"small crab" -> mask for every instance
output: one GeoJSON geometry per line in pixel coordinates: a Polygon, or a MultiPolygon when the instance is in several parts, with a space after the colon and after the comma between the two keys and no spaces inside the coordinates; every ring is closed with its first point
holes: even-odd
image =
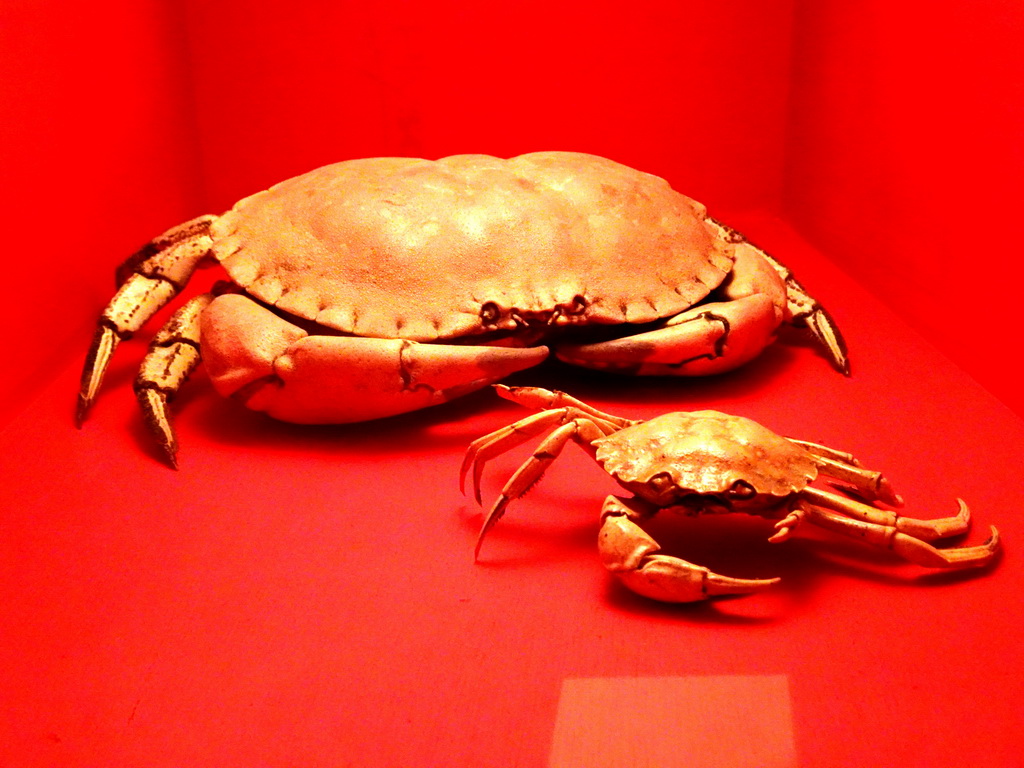
{"type": "Polygon", "coordinates": [[[275,418],[296,423],[342,423],[379,418],[444,402],[544,361],[553,347],[558,358],[570,364],[636,374],[702,375],[731,369],[753,358],[773,340],[780,323],[806,326],[835,368],[848,373],[845,345],[833,322],[784,267],[660,178],[593,155],[542,151],[505,160],[483,155],[460,155],[433,161],[405,158],[351,160],[320,168],[243,199],[222,216],[202,216],[165,232],[123,263],[117,273],[119,290],[101,316],[83,371],[77,414],[79,427],[95,400],[114,349],[178,294],[201,263],[219,261],[232,281],[187,302],[155,336],[134,385],[146,419],[172,465],[178,448],[166,406],[202,357],[215,389],[275,418]]]}
{"type": "Polygon", "coordinates": [[[776,521],[771,543],[786,540],[800,523],[808,523],[888,549],[905,559],[925,567],[947,569],[986,567],[1000,550],[999,532],[992,526],[990,539],[982,545],[940,549],[929,543],[968,531],[971,512],[961,499],[956,516],[927,520],[909,518],[877,506],[877,501],[897,508],[903,503],[880,472],[866,470],[851,455],[817,444],[782,437],[751,420],[714,411],[674,412],[643,421],[622,418],[598,410],[560,391],[497,385],[500,396],[541,411],[478,439],[469,446],[461,471],[462,489],[471,470],[475,498],[480,502],[480,481],[485,462],[551,429],[533,453],[510,478],[485,517],[475,550],[477,558],[484,536],[509,505],[534,485],[571,439],[582,447],[633,497],[608,496],[603,505],[598,545],[603,563],[629,590],[665,602],[693,602],[720,595],[760,592],[778,582],[778,578],[752,579],[723,576],[674,556],[662,554],[658,544],[640,525],[663,510],[688,515],[745,513],[776,521]],[[820,474],[846,485],[850,498],[810,486],[820,474]]]}

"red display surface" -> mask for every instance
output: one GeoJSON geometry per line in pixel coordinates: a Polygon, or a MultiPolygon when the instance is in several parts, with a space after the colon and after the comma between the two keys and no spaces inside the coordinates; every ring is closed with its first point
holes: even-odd
{"type": "MultiPolygon", "coordinates": [[[[1020,351],[1021,321],[1012,299],[1022,263],[1001,240],[1021,205],[1021,6],[995,0],[931,4],[923,21],[917,6],[869,3],[855,16],[841,3],[591,3],[584,14],[576,4],[304,3],[282,8],[228,0],[83,3],[15,0],[0,8],[3,208],[7,212],[5,326],[15,352],[0,384],[0,490],[4,522],[0,545],[0,764],[7,765],[601,765],[599,754],[627,765],[858,765],[1019,766],[1022,742],[1020,462],[1024,433],[1010,359],[1020,351]],[[94,413],[80,434],[71,425],[81,359],[116,262],[164,228],[319,164],[360,156],[481,151],[504,155],[539,149],[594,151],[664,176],[783,259],[831,310],[850,341],[854,376],[845,380],[793,337],[744,370],[709,381],[626,380],[553,368],[521,374],[519,383],[562,387],[606,410],[643,417],[672,409],[713,407],[756,418],[779,432],[846,448],[887,473],[917,516],[949,515],[961,495],[976,513],[973,543],[998,524],[1008,552],[993,570],[976,578],[928,573],[847,542],[804,531],[781,545],[765,544],[765,525],[742,518],[692,522],[665,540],[679,553],[733,575],[784,577],[770,594],[687,607],[658,606],[621,590],[600,567],[594,547],[600,501],[616,487],[578,451],[568,450],[540,485],[495,527],[476,566],[471,557],[481,512],[457,491],[457,468],[468,441],[522,414],[486,391],[440,409],[371,424],[312,428],[276,424],[213,395],[200,371],[175,403],[183,469],[167,470],[148,442],[129,387],[151,329],[121,347],[94,413]]],[[[491,497],[522,455],[497,460],[484,485],[491,497]]]]}
{"type": "MultiPolygon", "coordinates": [[[[129,387],[143,342],[123,344],[95,413],[80,434],[70,425],[79,363],[72,360],[0,437],[5,516],[0,562],[6,595],[2,611],[3,708],[0,735],[6,765],[548,765],[597,765],[566,759],[566,746],[596,744],[636,760],[679,746],[678,765],[724,765],[684,751],[712,727],[720,747],[752,744],[747,722],[789,724],[788,765],[1014,766],[1023,750],[1020,596],[1022,423],[779,222],[743,221],[828,303],[851,342],[855,374],[846,380],[800,343],[779,344],[742,372],[706,381],[630,380],[555,369],[521,373],[521,382],[563,387],[606,410],[641,417],[675,409],[713,407],[756,418],[778,431],[850,450],[888,475],[914,515],[949,515],[961,495],[973,508],[977,525],[967,541],[982,541],[990,523],[1000,527],[1008,551],[991,572],[974,576],[927,573],[851,542],[804,530],[782,545],[767,544],[768,526],[750,518],[699,520],[664,538],[674,551],[733,575],[784,577],[768,594],[677,608],[652,603],[622,590],[601,568],[594,545],[601,499],[616,486],[571,446],[535,490],[513,506],[487,539],[478,565],[471,559],[481,511],[457,490],[458,465],[468,441],[523,414],[488,391],[430,411],[364,425],[302,428],[273,422],[214,395],[200,373],[175,406],[183,453],[178,473],[160,463],[144,431],[129,387]],[[652,687],[651,696],[617,700],[623,725],[566,739],[563,729],[605,696],[562,690],[617,677],[652,687]],[[764,695],[729,705],[716,687],[707,694],[720,712],[709,722],[692,686],[738,675],[764,695]],[[666,694],[689,679],[675,713],[665,713],[666,694]],[[676,722],[680,730],[638,729],[637,722],[676,722]]],[[[496,460],[485,477],[485,495],[493,498],[522,453],[496,460]]]]}

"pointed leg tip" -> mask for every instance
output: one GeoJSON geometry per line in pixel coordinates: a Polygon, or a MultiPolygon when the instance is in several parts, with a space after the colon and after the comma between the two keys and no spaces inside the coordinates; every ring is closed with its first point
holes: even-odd
{"type": "Polygon", "coordinates": [[[824,353],[833,369],[847,377],[851,377],[851,365],[845,351],[823,341],[821,345],[824,353]]]}
{"type": "Polygon", "coordinates": [[[897,508],[905,506],[905,502],[902,496],[895,492],[887,478],[882,477],[879,482],[877,489],[877,498],[884,503],[897,508]]]}
{"type": "Polygon", "coordinates": [[[846,343],[834,321],[825,309],[819,305],[815,309],[805,316],[800,324],[806,325],[817,342],[822,354],[826,356],[832,367],[847,378],[851,375],[851,368],[846,343]]]}
{"type": "Polygon", "coordinates": [[[168,396],[158,389],[151,387],[138,387],[136,393],[142,412],[144,420],[150,432],[155,438],[165,461],[172,469],[178,469],[178,444],[174,430],[168,416],[168,396]]]}
{"type": "Polygon", "coordinates": [[[80,395],[78,397],[74,420],[76,428],[81,430],[87,418],[92,405],[91,401],[80,395]]]}

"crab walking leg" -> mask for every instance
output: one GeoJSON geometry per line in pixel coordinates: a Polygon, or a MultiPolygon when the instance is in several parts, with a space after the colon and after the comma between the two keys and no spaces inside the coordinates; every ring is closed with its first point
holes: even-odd
{"type": "Polygon", "coordinates": [[[204,363],[214,386],[223,396],[236,398],[249,407],[283,421],[312,424],[342,423],[376,419],[442,403],[495,382],[514,372],[540,364],[548,355],[547,347],[515,348],[416,343],[408,340],[312,335],[241,294],[226,294],[216,298],[202,315],[202,342],[204,363]]]}
{"type": "Polygon", "coordinates": [[[475,440],[469,446],[460,470],[460,490],[465,494],[465,479],[471,467],[474,495],[477,503],[481,503],[480,483],[484,466],[491,459],[550,429],[555,425],[566,423],[568,408],[540,412],[527,417],[475,440]]]}
{"type": "Polygon", "coordinates": [[[207,215],[197,218],[173,228],[152,241],[124,262],[116,271],[119,289],[99,318],[93,341],[84,363],[75,422],[81,426],[97,396],[106,370],[118,343],[131,337],[161,308],[183,289],[199,264],[207,255],[212,244],[209,234],[210,223],[217,217],[207,215]]]}
{"type": "Polygon", "coordinates": [[[834,479],[850,484],[861,494],[870,500],[876,499],[897,507],[903,506],[904,501],[894,490],[886,477],[880,472],[866,469],[852,454],[812,442],[791,438],[787,438],[791,442],[803,448],[814,456],[823,473],[834,479]]]}
{"type": "Polygon", "coordinates": [[[893,489],[887,478],[882,473],[819,455],[814,458],[821,472],[831,478],[847,483],[866,498],[870,500],[879,500],[887,504],[897,507],[903,506],[904,500],[893,489]]]}
{"type": "MultiPolygon", "coordinates": [[[[910,562],[929,568],[950,569],[984,567],[993,561],[1000,549],[999,531],[993,526],[989,540],[981,545],[940,549],[910,533],[904,533],[895,525],[888,525],[852,519],[828,510],[815,507],[807,507],[805,520],[818,526],[853,538],[857,538],[877,547],[891,550],[910,562]]],[[[960,500],[961,514],[966,515],[966,505],[960,500]]]]}
{"type": "Polygon", "coordinates": [[[494,389],[500,397],[536,410],[548,410],[569,406],[592,417],[596,421],[607,423],[616,427],[621,428],[632,425],[638,422],[601,411],[586,403],[566,393],[556,390],[549,390],[538,387],[514,387],[502,384],[497,384],[494,389]]]}
{"type": "Polygon", "coordinates": [[[534,414],[473,441],[468,448],[460,472],[460,490],[465,494],[465,480],[471,467],[474,495],[477,502],[481,503],[480,485],[483,469],[487,461],[517,446],[557,425],[561,425],[578,418],[588,418],[597,428],[602,436],[610,434],[619,428],[615,425],[604,421],[600,421],[575,407],[565,407],[544,411],[534,414]]]}
{"type": "Polygon", "coordinates": [[[213,299],[213,294],[201,294],[182,306],[154,336],[135,381],[134,388],[149,430],[156,437],[165,457],[172,467],[177,467],[177,440],[168,415],[168,402],[176,393],[201,360],[200,343],[200,316],[213,299]]]}
{"type": "Polygon", "coordinates": [[[793,438],[786,438],[791,442],[803,448],[814,455],[820,457],[825,458],[854,467],[862,467],[861,463],[850,453],[812,442],[793,438]]]}
{"type": "Polygon", "coordinates": [[[695,602],[719,595],[747,594],[764,590],[779,582],[780,578],[760,579],[743,579],[724,576],[677,557],[659,554],[661,546],[638,525],[638,521],[650,516],[654,509],[637,499],[625,500],[612,495],[605,500],[602,511],[602,524],[599,535],[599,552],[604,566],[611,572],[629,589],[643,596],[665,602],[695,602]]]}
{"type": "Polygon", "coordinates": [[[771,266],[785,284],[789,317],[787,322],[795,326],[808,327],[819,347],[836,370],[846,375],[851,373],[846,342],[831,316],[819,302],[813,298],[797,280],[789,269],[771,255],[748,240],[743,234],[711,217],[706,220],[718,229],[722,237],[736,245],[738,256],[744,253],[755,255],[771,266]]]}
{"type": "Polygon", "coordinates": [[[506,483],[501,492],[484,519],[474,551],[474,558],[478,559],[483,540],[489,530],[503,515],[509,503],[522,496],[541,479],[548,466],[560,455],[565,446],[570,440],[574,440],[587,450],[593,452],[590,442],[602,437],[605,433],[587,417],[580,417],[563,424],[548,435],[528,459],[523,463],[506,483]]]}
{"type": "Polygon", "coordinates": [[[919,519],[903,516],[891,511],[882,510],[867,504],[812,487],[807,487],[801,493],[802,499],[814,505],[834,511],[853,519],[874,525],[880,525],[925,541],[933,541],[966,533],[970,528],[971,521],[969,508],[962,500],[958,499],[958,512],[955,516],[933,519],[919,519]]]}

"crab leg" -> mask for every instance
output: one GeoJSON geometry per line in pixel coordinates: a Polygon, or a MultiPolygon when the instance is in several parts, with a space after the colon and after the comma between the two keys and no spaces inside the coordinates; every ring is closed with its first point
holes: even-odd
{"type": "Polygon", "coordinates": [[[907,518],[820,490],[808,488],[800,494],[811,503],[805,509],[805,519],[809,522],[844,535],[861,539],[875,546],[892,550],[907,560],[926,567],[945,568],[983,567],[994,559],[1000,548],[999,531],[993,525],[989,540],[983,545],[942,549],[934,547],[928,542],[967,532],[970,524],[970,513],[966,504],[958,498],[959,510],[955,516],[933,520],[920,520],[907,518]]]}
{"type": "Polygon", "coordinates": [[[842,451],[820,444],[808,441],[791,438],[786,438],[791,442],[801,447],[816,456],[830,459],[836,462],[840,462],[855,467],[861,467],[860,462],[850,453],[842,451]]]}
{"type": "Polygon", "coordinates": [[[467,450],[460,473],[460,489],[465,493],[465,481],[469,468],[473,466],[473,483],[475,498],[480,503],[480,479],[484,464],[493,457],[505,452],[533,437],[540,434],[555,424],[563,424],[574,418],[587,417],[606,435],[636,422],[603,412],[563,392],[534,387],[512,387],[502,384],[495,384],[494,388],[499,396],[525,406],[535,408],[542,412],[525,418],[481,437],[471,443],[467,450]]]}
{"type": "Polygon", "coordinates": [[[570,440],[574,440],[586,449],[592,451],[591,442],[607,434],[601,428],[586,416],[574,418],[556,429],[547,436],[529,458],[525,461],[505,484],[500,494],[485,517],[479,534],[474,553],[474,558],[478,559],[482,542],[487,532],[503,515],[509,503],[522,496],[541,479],[548,466],[560,455],[565,446],[570,440]]]}
{"type": "Polygon", "coordinates": [[[207,215],[197,218],[173,228],[149,243],[123,263],[116,272],[119,289],[98,320],[98,326],[84,364],[75,420],[80,428],[97,396],[110,360],[119,342],[128,339],[137,331],[161,308],[184,288],[195,269],[207,255],[212,243],[209,233],[210,224],[216,217],[207,215]]]}
{"type": "Polygon", "coordinates": [[[177,440],[168,415],[168,403],[201,360],[200,343],[200,315],[214,298],[212,294],[201,294],[182,306],[154,336],[139,371],[134,387],[147,426],[156,437],[167,460],[173,467],[177,467],[177,440]]]}
{"type": "Polygon", "coordinates": [[[752,253],[769,264],[785,283],[789,324],[808,328],[814,337],[821,351],[837,371],[849,376],[850,369],[846,342],[831,316],[819,302],[812,297],[796,279],[791,271],[771,255],[751,242],[740,232],[710,217],[706,220],[718,229],[722,237],[736,245],[738,254],[745,252],[752,253]]]}
{"type": "Polygon", "coordinates": [[[848,483],[867,500],[877,500],[896,507],[901,507],[904,503],[902,497],[896,494],[888,480],[881,472],[870,470],[844,462],[835,460],[822,456],[816,456],[815,460],[822,472],[830,477],[840,481],[848,483]]]}
{"type": "MultiPolygon", "coordinates": [[[[460,472],[460,489],[464,494],[466,477],[472,467],[473,488],[476,501],[481,503],[480,482],[484,466],[489,460],[510,450],[556,425],[561,425],[581,417],[592,422],[602,436],[610,434],[618,429],[617,425],[592,417],[588,414],[574,407],[564,407],[540,412],[524,418],[512,424],[494,431],[472,442],[468,448],[460,472]]],[[[504,385],[495,385],[507,389],[504,385]]]]}
{"type": "Polygon", "coordinates": [[[740,233],[712,219],[708,219],[724,239],[735,245],[735,261],[728,281],[718,290],[722,300],[705,302],[670,319],[663,328],[609,341],[583,345],[564,345],[555,352],[565,362],[584,367],[627,372],[639,375],[706,375],[730,370],[754,358],[774,339],[777,328],[784,322],[810,328],[821,351],[838,371],[849,375],[849,365],[845,341],[828,313],[793,277],[790,271],[764,251],[746,240],[740,233]]]}
{"type": "Polygon", "coordinates": [[[495,388],[497,394],[501,397],[524,406],[540,410],[557,409],[565,406],[569,406],[582,413],[593,417],[595,421],[605,422],[620,428],[636,424],[636,421],[616,416],[600,410],[566,393],[556,390],[549,390],[538,387],[513,387],[498,383],[495,388]]]}
{"type": "Polygon", "coordinates": [[[803,448],[814,456],[823,473],[834,479],[850,484],[860,495],[869,500],[879,500],[896,507],[903,506],[903,500],[893,489],[887,478],[880,472],[866,469],[852,454],[819,444],[791,438],[787,438],[791,442],[803,448]]]}
{"type": "Polygon", "coordinates": [[[569,409],[558,409],[540,412],[527,417],[475,440],[469,446],[460,470],[460,490],[465,494],[465,479],[472,466],[473,491],[477,503],[481,503],[480,483],[483,469],[487,461],[546,431],[556,424],[564,424],[569,409]]]}
{"type": "Polygon", "coordinates": [[[958,500],[959,507],[957,515],[943,518],[926,520],[907,517],[888,510],[883,510],[861,502],[812,487],[808,487],[801,492],[800,496],[811,504],[829,509],[856,520],[892,528],[898,531],[926,541],[933,541],[966,533],[970,527],[970,510],[962,500],[958,500]]]}
{"type": "Polygon", "coordinates": [[[638,525],[638,521],[651,516],[656,509],[637,499],[625,500],[615,496],[608,496],[602,508],[602,525],[599,536],[599,550],[603,564],[629,589],[641,595],[664,602],[693,602],[719,595],[747,594],[763,590],[779,582],[780,578],[760,579],[743,579],[724,576],[677,557],[659,554],[661,546],[638,525]]]}

